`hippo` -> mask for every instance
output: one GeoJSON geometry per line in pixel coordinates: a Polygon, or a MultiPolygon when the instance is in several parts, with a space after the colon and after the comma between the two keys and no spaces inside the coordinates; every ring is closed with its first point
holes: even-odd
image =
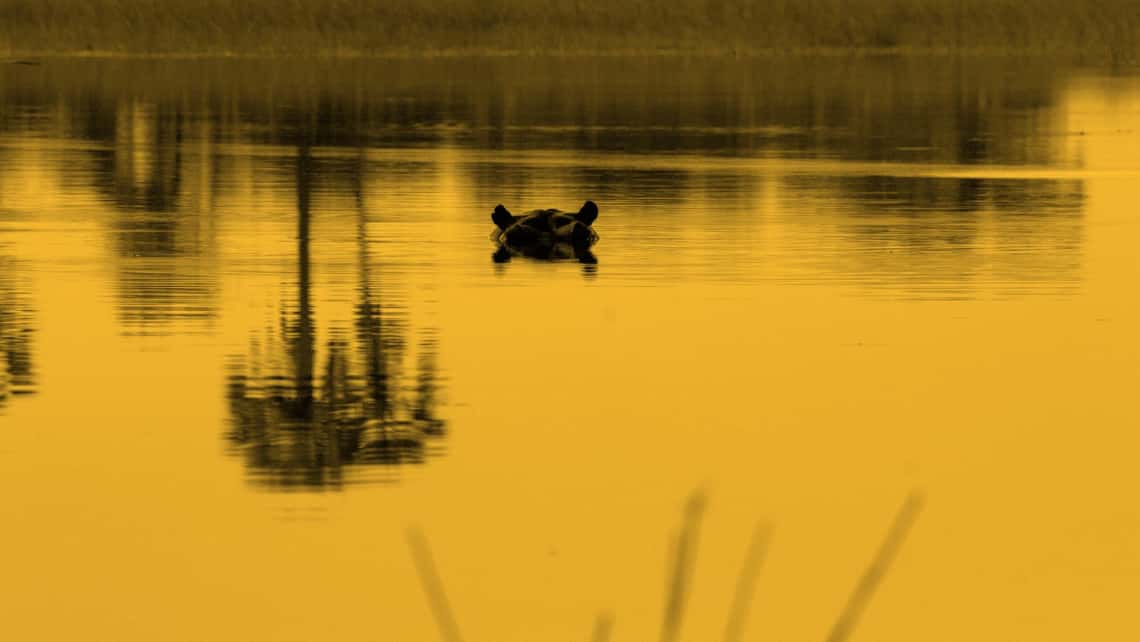
{"type": "Polygon", "coordinates": [[[497,228],[491,237],[499,246],[492,259],[500,263],[509,261],[514,255],[548,260],[575,259],[583,263],[597,263],[589,248],[600,238],[591,227],[598,214],[598,207],[593,201],[587,201],[576,214],[555,209],[533,210],[517,216],[512,214],[500,203],[495,209],[491,217],[497,228]]]}

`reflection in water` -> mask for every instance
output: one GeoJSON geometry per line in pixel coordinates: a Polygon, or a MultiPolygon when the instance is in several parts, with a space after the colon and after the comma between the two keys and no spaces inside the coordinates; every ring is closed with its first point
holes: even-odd
{"type": "MultiPolygon", "coordinates": [[[[184,160],[188,125],[187,108],[181,101],[154,102],[126,96],[109,96],[91,92],[59,107],[63,132],[92,145],[60,168],[64,184],[78,191],[90,186],[94,196],[114,213],[104,219],[110,237],[116,281],[116,304],[122,333],[129,335],[156,335],[205,331],[216,316],[217,277],[214,259],[217,251],[212,212],[191,197],[210,188],[194,185],[199,167],[186,167],[184,160]]],[[[196,128],[209,131],[201,122],[196,128]]]]}
{"type": "Polygon", "coordinates": [[[938,298],[962,298],[968,296],[972,284],[980,279],[993,284],[997,295],[1071,292],[1079,283],[1083,221],[1084,187],[1080,180],[978,178],[873,176],[787,177],[784,186],[800,206],[813,202],[816,207],[840,212],[830,223],[841,230],[827,235],[858,247],[848,250],[838,246],[833,254],[820,255],[847,262],[840,270],[858,277],[865,285],[938,298]]]}
{"type": "MultiPolygon", "coordinates": [[[[176,198],[178,154],[169,144],[188,138],[196,119],[213,121],[213,141],[295,145],[301,132],[314,147],[436,147],[450,145],[503,152],[532,149],[648,154],[681,152],[748,157],[774,154],[816,158],[928,162],[1075,165],[1056,135],[1059,86],[1064,79],[1053,64],[985,60],[946,62],[903,58],[843,62],[794,58],[733,63],[695,60],[630,60],[618,65],[604,59],[501,59],[405,61],[283,65],[253,62],[201,63],[149,63],[79,62],[9,77],[1,117],[20,125],[51,126],[52,121],[29,118],[28,114],[54,107],[71,136],[114,143],[99,154],[115,157],[114,181],[100,188],[124,206],[170,207],[176,198]]],[[[508,171],[509,191],[483,196],[512,203],[529,182],[508,171]]],[[[496,172],[482,165],[469,172],[496,172]]]]}
{"type": "Polygon", "coordinates": [[[31,394],[35,389],[35,370],[33,358],[34,321],[32,307],[29,301],[31,294],[21,279],[23,272],[14,258],[0,254],[0,410],[4,407],[12,395],[31,394]]]}
{"type": "Polygon", "coordinates": [[[191,207],[178,207],[184,171],[182,165],[183,113],[180,107],[133,102],[120,102],[114,116],[113,142],[110,151],[94,151],[91,180],[116,213],[110,223],[115,241],[119,315],[124,334],[159,334],[168,332],[171,325],[180,324],[183,332],[209,322],[215,315],[215,279],[208,257],[216,251],[208,214],[191,207]]]}
{"type": "Polygon", "coordinates": [[[144,210],[150,212],[171,212],[177,208],[181,178],[181,142],[183,138],[183,114],[179,107],[171,105],[159,105],[136,101],[124,101],[118,104],[114,112],[114,123],[110,149],[93,152],[94,162],[92,178],[98,191],[118,210],[144,210]]]}
{"type": "Polygon", "coordinates": [[[233,364],[227,389],[232,421],[227,437],[242,455],[255,482],[278,487],[338,487],[364,477],[346,478],[347,466],[419,464],[434,450],[430,442],[445,434],[445,422],[437,416],[439,380],[434,332],[419,345],[417,371],[412,382],[405,383],[401,370],[405,347],[404,329],[397,306],[381,304],[370,274],[371,262],[360,158],[357,163],[356,180],[358,300],[354,308],[355,337],[348,339],[341,329],[333,329],[325,345],[323,373],[318,370],[317,328],[314,319],[310,247],[311,240],[313,180],[317,172],[310,145],[302,142],[296,155],[297,266],[295,303],[282,307],[279,336],[267,329],[262,342],[233,364]]]}
{"type": "Polygon", "coordinates": [[[116,301],[122,331],[126,334],[165,334],[177,327],[180,332],[197,332],[216,316],[216,281],[209,255],[214,251],[197,215],[189,212],[145,212],[120,212],[112,223],[116,251],[117,291],[116,301]]]}
{"type": "MultiPolygon", "coordinates": [[[[430,272],[423,259],[447,244],[447,264],[485,263],[486,206],[497,203],[541,204],[589,197],[606,207],[604,276],[587,249],[553,246],[541,250],[581,260],[585,275],[615,283],[670,284],[685,280],[839,284],[904,298],[954,298],[1073,292],[1081,275],[1085,187],[1081,179],[975,177],[1025,168],[1079,170],[1084,159],[1066,131],[1061,75],[1051,65],[967,60],[937,65],[911,59],[864,60],[853,64],[797,59],[740,63],[691,60],[456,60],[274,64],[269,62],[161,63],[76,61],[6,74],[0,98],[0,143],[4,168],[34,168],[35,188],[94,216],[105,237],[120,333],[168,338],[219,330],[225,284],[266,268],[258,259],[273,244],[259,236],[286,215],[298,217],[287,280],[296,290],[239,360],[229,377],[233,444],[266,483],[316,486],[341,483],[347,464],[420,460],[443,424],[436,416],[436,334],[409,345],[406,301],[382,300],[405,277],[430,272]],[[357,283],[351,323],[326,310],[328,288],[313,282],[322,235],[314,232],[313,212],[346,193],[356,198],[357,283]],[[385,246],[388,274],[373,274],[365,196],[376,198],[386,226],[434,225],[431,233],[410,233],[385,246]],[[281,190],[278,168],[288,158],[289,189],[281,190]],[[947,168],[967,178],[922,176],[947,168]],[[878,162],[904,169],[891,175],[878,162]]],[[[13,372],[21,372],[22,336],[8,310],[3,321],[13,372]]],[[[503,263],[514,254],[500,248],[492,258],[503,263]]],[[[524,266],[499,267],[527,279],[524,266]]]]}

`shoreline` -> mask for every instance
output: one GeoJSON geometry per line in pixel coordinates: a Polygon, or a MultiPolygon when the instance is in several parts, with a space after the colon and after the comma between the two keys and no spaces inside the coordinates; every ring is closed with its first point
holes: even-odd
{"type": "Polygon", "coordinates": [[[1076,63],[1089,62],[1116,67],[1140,67],[1140,56],[1114,59],[1077,50],[1026,49],[1005,47],[981,47],[959,48],[935,47],[804,47],[798,48],[618,48],[611,49],[461,48],[422,50],[399,48],[383,50],[249,51],[127,51],[71,49],[20,49],[0,52],[0,64],[33,66],[49,61],[69,60],[114,61],[272,61],[277,60],[330,61],[383,61],[398,60],[531,58],[536,59],[616,59],[649,58],[766,60],[784,58],[824,58],[875,59],[880,58],[981,59],[985,58],[1059,60],[1076,63]]]}
{"type": "Polygon", "coordinates": [[[640,0],[549,0],[538,5],[528,0],[297,0],[285,3],[269,0],[0,0],[0,51],[5,56],[128,58],[241,58],[412,59],[474,56],[483,57],[718,57],[769,58],[787,56],[879,56],[883,55],[1049,57],[1132,65],[1140,59],[1140,19],[1135,0],[1076,2],[1069,0],[679,0],[663,4],[640,0]]]}

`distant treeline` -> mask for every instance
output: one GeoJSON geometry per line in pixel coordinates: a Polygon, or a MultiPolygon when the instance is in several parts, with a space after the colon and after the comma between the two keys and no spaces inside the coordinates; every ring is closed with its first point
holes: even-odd
{"type": "Polygon", "coordinates": [[[549,53],[560,54],[673,52],[750,55],[842,50],[1039,54],[1062,54],[1127,63],[1136,61],[1140,28],[1140,0],[669,0],[379,0],[0,0],[0,50],[10,55],[51,52],[150,55],[417,55],[437,53],[549,53]]]}

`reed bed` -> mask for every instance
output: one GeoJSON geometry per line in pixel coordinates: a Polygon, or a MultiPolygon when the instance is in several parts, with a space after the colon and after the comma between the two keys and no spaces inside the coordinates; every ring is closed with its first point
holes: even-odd
{"type": "MultiPolygon", "coordinates": [[[[896,514],[883,541],[835,621],[825,642],[847,642],[878,586],[882,582],[920,514],[924,501],[922,493],[912,492],[905,500],[896,514]]],[[[690,497],[685,509],[681,527],[674,538],[659,642],[679,642],[681,625],[696,563],[700,527],[706,501],[704,493],[698,490],[690,497]]],[[[417,527],[411,527],[407,532],[409,548],[442,642],[463,642],[463,637],[448,599],[426,535],[417,527]]],[[[737,642],[741,639],[750,604],[768,548],[772,526],[761,521],[755,528],[735,589],[724,637],[724,642],[737,642]]],[[[615,620],[615,614],[605,611],[598,615],[591,637],[591,642],[609,642],[615,620]]]]}
{"type": "Polygon", "coordinates": [[[1069,55],[1135,62],[1140,30],[1140,0],[679,0],[664,3],[648,0],[368,0],[0,0],[0,50],[10,56],[32,54],[252,56],[369,56],[459,54],[607,54],[665,52],[747,55],[824,51],[954,52],[1069,55]]]}

